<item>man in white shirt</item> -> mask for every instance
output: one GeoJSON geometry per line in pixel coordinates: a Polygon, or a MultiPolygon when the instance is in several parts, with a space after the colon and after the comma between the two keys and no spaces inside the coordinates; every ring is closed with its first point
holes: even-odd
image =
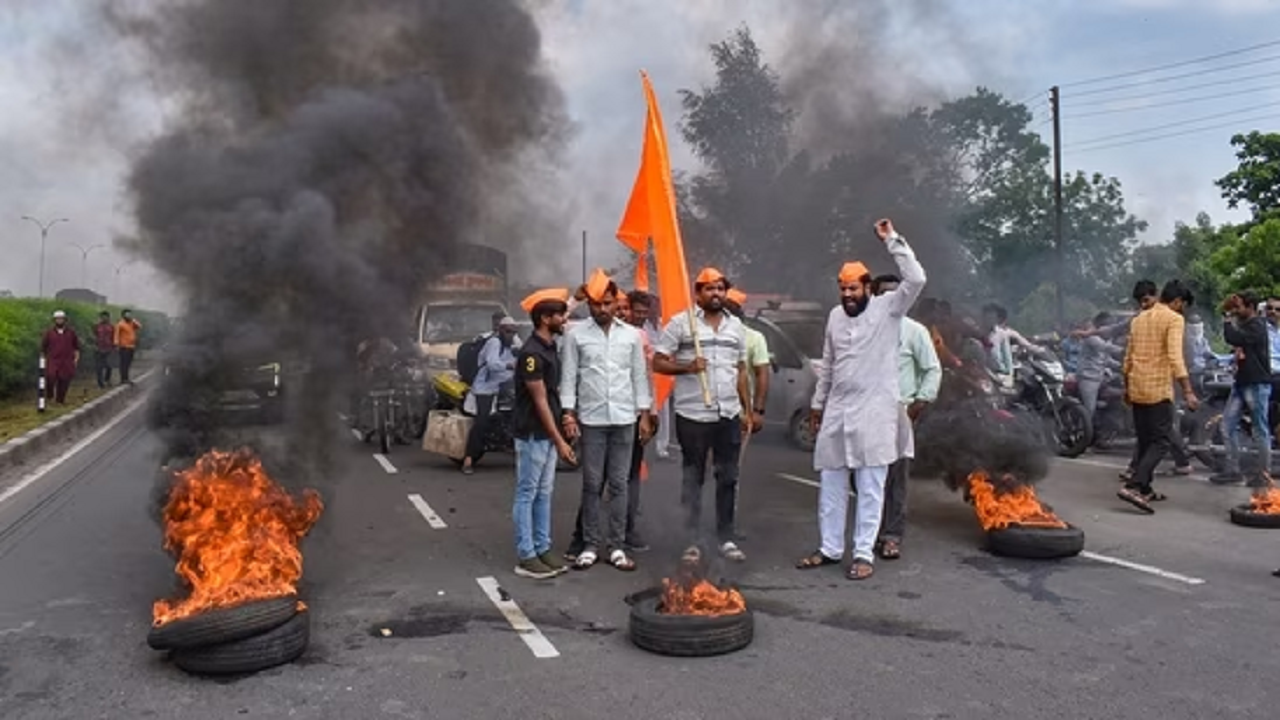
{"type": "Polygon", "coordinates": [[[583,548],[574,560],[578,569],[590,568],[607,546],[609,563],[619,570],[630,571],[636,569],[624,546],[628,510],[628,484],[633,450],[637,436],[644,442],[652,435],[652,398],[641,331],[615,318],[617,286],[599,269],[584,287],[591,318],[577,325],[565,335],[560,349],[561,367],[560,397],[566,438],[581,437],[583,548]],[[608,510],[605,528],[601,527],[601,502],[606,493],[608,510]]]}
{"type": "Polygon", "coordinates": [[[847,262],[838,275],[841,303],[829,313],[824,342],[823,360],[811,407],[811,423],[818,431],[813,463],[821,478],[818,514],[821,546],[796,565],[803,570],[841,562],[844,557],[849,475],[854,472],[857,494],[853,560],[846,573],[850,580],[862,580],[873,576],[874,545],[881,524],[884,492],[889,466],[901,457],[914,455],[909,417],[900,403],[898,363],[901,321],[923,289],[927,277],[911,249],[888,220],[880,220],[874,228],[896,262],[902,282],[897,289],[874,298],[871,294],[871,276],[863,263],[847,262]]]}
{"type": "Polygon", "coordinates": [[[682,504],[686,511],[685,530],[691,543],[685,555],[691,560],[700,556],[698,545],[701,523],[702,490],[705,483],[708,455],[714,460],[716,484],[716,531],[721,555],[732,561],[746,560],[736,541],[735,511],[738,476],[738,461],[742,435],[764,421],[762,417],[750,412],[746,366],[747,348],[743,324],[725,310],[726,295],[731,283],[715,268],[704,268],[693,283],[697,305],[691,326],[689,312],[674,316],[654,347],[653,372],[676,376],[672,397],[676,434],[682,453],[682,504]],[[703,381],[707,384],[708,397],[704,397],[703,381]],[[701,355],[695,349],[695,331],[701,355]]]}

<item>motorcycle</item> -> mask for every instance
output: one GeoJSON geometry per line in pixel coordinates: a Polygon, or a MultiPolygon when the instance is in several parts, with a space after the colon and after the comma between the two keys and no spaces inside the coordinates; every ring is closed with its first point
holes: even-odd
{"type": "Polygon", "coordinates": [[[354,426],[366,444],[375,440],[381,454],[389,454],[395,445],[406,445],[422,435],[425,429],[429,394],[418,369],[412,364],[402,361],[396,361],[374,374],[360,400],[354,426]]]}
{"type": "MultiPolygon", "coordinates": [[[[482,448],[485,453],[497,452],[514,453],[514,415],[515,394],[513,386],[501,389],[495,400],[482,442],[482,448]]],[[[474,417],[474,407],[468,407],[467,397],[471,387],[454,372],[443,372],[432,377],[432,385],[436,397],[435,410],[452,412],[474,417]]],[[[558,460],[558,469],[571,470],[578,466],[558,460]]],[[[576,453],[579,447],[576,441],[572,445],[576,453]]],[[[456,463],[461,464],[463,458],[453,458],[456,463]]]]}
{"type": "MultiPolygon", "coordinates": [[[[1201,407],[1189,423],[1189,450],[1196,459],[1215,472],[1223,469],[1226,450],[1226,434],[1222,420],[1234,383],[1234,358],[1230,355],[1221,355],[1207,366],[1200,384],[1201,407]]],[[[1254,463],[1251,440],[1253,432],[1252,418],[1246,411],[1241,418],[1241,470],[1249,471],[1254,463]]],[[[1273,391],[1269,404],[1267,418],[1273,425],[1271,434],[1274,450],[1280,425],[1274,421],[1280,418],[1280,398],[1273,391]]]]}
{"type": "MultiPolygon", "coordinates": [[[[1062,364],[1051,351],[1033,353],[1020,348],[1016,354],[1018,361],[1015,365],[1013,390],[1007,394],[1012,405],[1030,410],[1042,418],[1045,424],[1046,443],[1060,456],[1074,458],[1084,453],[1092,438],[1092,420],[1079,400],[1064,393],[1065,373],[1062,364]]],[[[1041,337],[1033,339],[1034,342],[1052,342],[1052,338],[1041,337]]]]}

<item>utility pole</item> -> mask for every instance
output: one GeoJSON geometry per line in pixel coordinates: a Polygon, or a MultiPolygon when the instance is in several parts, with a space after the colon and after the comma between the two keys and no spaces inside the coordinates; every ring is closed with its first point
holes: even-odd
{"type": "Polygon", "coordinates": [[[65,218],[56,219],[46,224],[30,216],[23,216],[23,219],[31,222],[37,225],[41,231],[41,246],[38,296],[43,298],[43,286],[45,258],[45,246],[49,229],[56,224],[60,222],[70,222],[65,218]]]}
{"type": "Polygon", "coordinates": [[[96,244],[92,245],[87,248],[76,243],[68,243],[73,247],[79,250],[82,254],[82,268],[81,287],[88,290],[87,281],[87,257],[93,250],[105,247],[103,244],[96,244]]]}
{"type": "Polygon", "coordinates": [[[1054,199],[1055,204],[1054,219],[1054,234],[1057,270],[1056,289],[1056,318],[1058,329],[1062,331],[1066,329],[1063,287],[1066,273],[1063,239],[1063,198],[1061,156],[1061,108],[1059,86],[1053,86],[1050,91],[1050,101],[1052,113],[1053,129],[1054,199]]]}
{"type": "Polygon", "coordinates": [[[587,232],[584,228],[582,232],[582,282],[586,283],[588,276],[587,249],[587,232]]]}

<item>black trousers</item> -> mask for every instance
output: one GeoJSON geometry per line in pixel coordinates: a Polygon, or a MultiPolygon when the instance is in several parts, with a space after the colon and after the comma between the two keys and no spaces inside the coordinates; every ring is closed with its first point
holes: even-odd
{"type": "Polygon", "coordinates": [[[889,466],[884,497],[883,519],[880,530],[880,540],[893,540],[901,543],[905,530],[907,502],[907,488],[911,459],[901,458],[889,466]]]}
{"type": "Polygon", "coordinates": [[[134,358],[135,348],[129,348],[119,347],[120,365],[120,380],[123,385],[131,382],[130,377],[130,369],[134,358]]]}
{"type": "Polygon", "coordinates": [[[46,376],[46,399],[51,399],[60,404],[65,404],[67,394],[72,380],[72,376],[46,376]]]}
{"type": "Polygon", "coordinates": [[[110,385],[112,370],[110,362],[110,352],[95,351],[95,363],[97,383],[100,388],[104,388],[110,385]]]}
{"type": "Polygon", "coordinates": [[[717,517],[716,526],[717,539],[722,543],[735,540],[735,511],[739,470],[738,463],[741,446],[741,423],[739,417],[723,418],[709,422],[699,422],[676,415],[675,428],[682,455],[682,486],[681,501],[686,513],[685,529],[690,542],[697,542],[700,536],[703,485],[705,484],[708,454],[712,459],[716,484],[715,504],[717,517]]]}
{"type": "Polygon", "coordinates": [[[1137,442],[1138,462],[1132,479],[1125,486],[1148,495],[1152,490],[1152,485],[1155,469],[1170,451],[1172,444],[1170,437],[1174,415],[1172,402],[1167,400],[1154,404],[1136,404],[1132,405],[1137,442]]]}
{"type": "Polygon", "coordinates": [[[478,462],[485,453],[485,442],[492,416],[492,410],[497,394],[481,395],[475,396],[476,406],[476,413],[475,420],[468,434],[466,446],[466,455],[474,463],[478,462]]]}
{"type": "MultiPolygon", "coordinates": [[[[644,458],[645,447],[641,443],[639,435],[639,423],[637,423],[628,479],[628,501],[625,534],[625,544],[634,547],[647,544],[637,529],[640,512],[640,498],[641,482],[640,471],[644,458]]],[[[571,550],[576,552],[586,547],[583,526],[583,508],[580,501],[575,522],[575,527],[570,546],[571,550]]],[[[604,488],[602,483],[602,495],[604,488]]]]}

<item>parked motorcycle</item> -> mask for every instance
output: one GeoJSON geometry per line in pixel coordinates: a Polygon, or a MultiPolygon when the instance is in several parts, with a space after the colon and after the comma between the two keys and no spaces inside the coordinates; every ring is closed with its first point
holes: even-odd
{"type": "Polygon", "coordinates": [[[366,443],[375,441],[382,454],[389,454],[395,445],[407,445],[425,430],[429,392],[414,364],[402,361],[395,361],[368,381],[356,413],[354,426],[366,443]]]}
{"type": "MultiPolygon", "coordinates": [[[[513,388],[506,388],[499,392],[495,400],[482,442],[483,452],[488,453],[500,452],[507,453],[514,453],[513,419],[515,394],[513,388]]],[[[465,414],[469,416],[474,416],[474,408],[468,408],[466,400],[471,387],[454,372],[444,372],[436,375],[431,379],[436,398],[435,409],[465,414]]],[[[573,470],[577,465],[558,460],[558,468],[562,470],[573,470]]],[[[459,465],[464,458],[453,458],[459,465]]],[[[572,444],[576,453],[578,449],[576,441],[572,444]]]]}
{"type": "MultiPolygon", "coordinates": [[[[1019,360],[1015,366],[1014,387],[1010,396],[1011,404],[1030,410],[1042,418],[1046,426],[1046,441],[1060,456],[1072,458],[1081,455],[1088,447],[1092,437],[1092,420],[1079,400],[1064,393],[1065,373],[1062,364],[1050,350],[1035,353],[1019,349],[1017,355],[1019,360]]],[[[1033,342],[1052,342],[1051,338],[1040,337],[1033,342]]]]}
{"type": "MultiPolygon", "coordinates": [[[[1207,367],[1201,383],[1201,407],[1188,424],[1189,449],[1196,459],[1215,472],[1224,469],[1226,438],[1223,417],[1234,383],[1234,361],[1231,355],[1222,355],[1207,367]]],[[[1246,411],[1241,418],[1241,470],[1250,471],[1254,464],[1251,439],[1253,432],[1252,419],[1246,411]]],[[[1270,422],[1280,418],[1280,396],[1272,392],[1267,415],[1270,422]]],[[[1280,430],[1280,423],[1271,429],[1273,449],[1276,444],[1276,435],[1280,430]]]]}

